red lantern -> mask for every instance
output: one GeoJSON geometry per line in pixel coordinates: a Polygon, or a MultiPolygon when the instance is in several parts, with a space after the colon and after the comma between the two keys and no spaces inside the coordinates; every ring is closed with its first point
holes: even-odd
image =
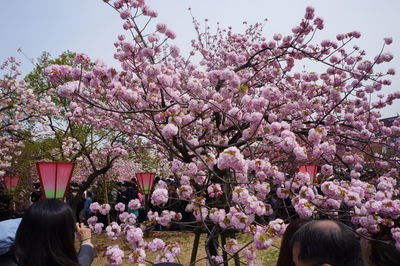
{"type": "Polygon", "coordinates": [[[155,173],[150,173],[147,172],[143,173],[136,173],[136,177],[138,181],[139,186],[141,187],[142,191],[143,194],[146,195],[150,194],[154,179],[155,175],[155,173]]]}
{"type": "Polygon", "coordinates": [[[46,198],[50,198],[63,199],[65,196],[66,190],[72,176],[74,166],[74,162],[37,162],[36,164],[39,175],[40,180],[42,189],[46,198]]]}
{"type": "Polygon", "coordinates": [[[316,176],[318,169],[318,165],[301,165],[303,166],[299,166],[299,172],[301,172],[308,173],[311,179],[311,182],[312,184],[316,176]]]}
{"type": "Polygon", "coordinates": [[[19,182],[20,178],[21,177],[9,176],[4,176],[5,188],[9,193],[14,193],[19,182]]]}

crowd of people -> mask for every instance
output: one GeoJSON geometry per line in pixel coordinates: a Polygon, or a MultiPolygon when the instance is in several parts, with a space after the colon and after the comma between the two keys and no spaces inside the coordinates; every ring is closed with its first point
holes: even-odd
{"type": "MultiPolygon", "coordinates": [[[[135,214],[139,223],[145,221],[147,216],[148,211],[156,212],[160,215],[163,210],[167,210],[182,214],[181,222],[190,222],[195,221],[195,218],[190,210],[187,209],[189,202],[180,200],[177,194],[177,190],[178,184],[171,178],[163,180],[168,188],[168,202],[164,204],[156,206],[152,204],[148,197],[141,190],[137,183],[137,180],[133,178],[129,181],[121,182],[114,182],[110,183],[110,188],[107,194],[107,203],[110,205],[109,220],[103,215],[97,214],[97,219],[106,226],[111,222],[115,221],[118,222],[118,213],[114,208],[116,204],[120,202],[127,206],[127,212],[135,214]],[[137,210],[128,208],[130,200],[138,199],[142,206],[137,210]],[[144,207],[147,203],[147,208],[144,207]]],[[[105,203],[105,197],[103,193],[98,193],[94,190],[88,190],[83,194],[75,214],[77,220],[87,224],[87,219],[94,215],[90,209],[90,204],[94,202],[105,203]]],[[[181,228],[183,227],[176,224],[172,224],[168,227],[160,226],[156,226],[154,230],[190,230],[190,227],[181,228]]],[[[154,184],[162,180],[157,176],[154,181],[154,184]]],[[[73,186],[72,191],[76,190],[73,186]]]]}
{"type": "MultiPolygon", "coordinates": [[[[51,265],[91,265],[96,254],[91,240],[91,232],[83,223],[75,223],[75,217],[70,207],[64,201],[53,199],[42,199],[32,204],[23,215],[22,219],[14,219],[0,222],[0,265],[38,266],[51,265]],[[81,244],[78,253],[75,249],[75,235],[81,244]]],[[[371,241],[367,243],[359,238],[352,228],[338,221],[330,220],[310,220],[296,219],[289,224],[282,239],[277,266],[361,266],[365,265],[388,266],[400,265],[400,254],[389,241],[371,241]]]]}
{"type": "MultiPolygon", "coordinates": [[[[6,220],[0,223],[0,265],[91,265],[96,254],[91,239],[91,231],[85,224],[88,218],[92,216],[90,205],[99,199],[104,201],[104,195],[96,195],[90,191],[85,191],[75,214],[70,207],[67,200],[44,199],[39,183],[34,183],[30,197],[30,206],[25,212],[22,218],[6,220]],[[81,243],[79,251],[75,251],[75,237],[81,243]]],[[[357,235],[349,223],[325,219],[321,216],[319,220],[306,220],[298,218],[291,221],[288,226],[282,239],[277,266],[360,266],[364,265],[381,266],[400,265],[400,252],[396,250],[389,232],[382,231],[371,239],[367,240],[357,235]]],[[[145,221],[147,213],[144,207],[146,199],[136,181],[136,179],[122,183],[114,182],[108,194],[108,202],[111,206],[109,221],[104,217],[98,217],[105,225],[111,221],[118,221],[118,214],[113,207],[120,202],[128,206],[131,200],[138,199],[143,207],[138,210],[126,210],[135,214],[139,223],[145,221]]],[[[181,213],[183,222],[195,220],[191,212],[187,210],[187,201],[180,201],[176,193],[177,185],[173,179],[164,180],[168,188],[169,198],[168,202],[160,206],[152,206],[149,200],[147,210],[160,213],[164,210],[169,210],[181,213]]],[[[182,230],[174,225],[167,227],[156,226],[154,230],[182,230]]],[[[76,192],[76,188],[72,183],[71,192],[76,192]]],[[[161,181],[157,177],[155,182],[161,181]]]]}
{"type": "MultiPolygon", "coordinates": [[[[194,216],[186,208],[189,202],[179,200],[176,190],[179,186],[173,178],[168,178],[163,180],[159,177],[155,177],[154,184],[162,180],[168,187],[169,198],[168,202],[159,206],[152,205],[150,200],[142,191],[135,178],[128,181],[121,182],[113,181],[107,184],[108,189],[105,191],[102,184],[100,183],[91,187],[82,194],[78,201],[77,205],[73,207],[75,219],[80,222],[86,223],[87,219],[93,215],[90,209],[90,204],[94,202],[99,202],[100,204],[107,203],[111,206],[110,215],[109,219],[100,215],[97,219],[105,225],[112,221],[118,221],[118,216],[114,206],[121,201],[126,207],[131,200],[138,199],[143,206],[138,210],[132,210],[128,209],[128,213],[134,213],[137,217],[139,222],[143,222],[147,216],[147,211],[151,211],[160,213],[164,210],[174,211],[182,214],[182,222],[194,221],[194,216]],[[148,208],[144,209],[146,204],[148,204],[148,208]]],[[[36,202],[46,197],[42,191],[40,182],[34,182],[24,195],[27,195],[26,199],[19,198],[19,207],[20,211],[17,212],[13,206],[14,201],[12,195],[5,193],[4,185],[0,184],[0,221],[21,217],[24,209],[36,202]]],[[[72,206],[72,202],[80,188],[80,184],[75,182],[71,182],[67,190],[65,201],[72,206]]],[[[177,230],[176,225],[173,225],[169,230],[177,230]]],[[[167,229],[160,226],[155,230],[167,229]]]]}

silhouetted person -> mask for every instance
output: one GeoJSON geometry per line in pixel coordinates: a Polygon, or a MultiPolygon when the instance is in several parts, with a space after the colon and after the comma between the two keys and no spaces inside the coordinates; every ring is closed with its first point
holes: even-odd
{"type": "Polygon", "coordinates": [[[90,206],[93,202],[93,197],[91,192],[89,191],[87,191],[86,194],[86,198],[84,203],[84,207],[85,221],[87,221],[87,220],[92,214],[91,209],[90,211],[90,206]]]}
{"type": "Polygon", "coordinates": [[[10,202],[11,200],[9,196],[5,193],[5,189],[1,186],[0,187],[0,221],[6,220],[10,218],[10,202]]]}
{"type": "Polygon", "coordinates": [[[367,252],[366,261],[366,265],[373,266],[385,266],[400,265],[400,251],[396,249],[395,245],[395,241],[392,236],[389,228],[384,228],[378,233],[373,236],[374,240],[370,240],[367,242],[364,240],[362,240],[364,246],[369,248],[369,252],[367,252]]]}
{"type": "Polygon", "coordinates": [[[33,187],[34,191],[32,192],[30,196],[30,200],[32,204],[40,200],[42,196],[42,191],[40,189],[41,186],[39,182],[35,183],[34,182],[33,187]]]}

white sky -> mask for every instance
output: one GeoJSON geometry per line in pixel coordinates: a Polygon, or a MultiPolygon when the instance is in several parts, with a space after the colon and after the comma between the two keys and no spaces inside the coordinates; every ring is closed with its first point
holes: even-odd
{"type": "MultiPolygon", "coordinates": [[[[243,31],[242,22],[254,23],[268,19],[265,29],[265,36],[270,39],[274,33],[290,33],[292,27],[296,26],[303,16],[306,6],[315,6],[317,16],[321,16],[325,22],[325,30],[319,34],[318,40],[327,39],[334,39],[337,33],[344,33],[355,30],[361,31],[362,37],[354,43],[366,50],[369,58],[373,58],[380,50],[383,38],[389,36],[393,37],[394,43],[386,50],[395,55],[395,59],[389,65],[399,71],[400,43],[399,16],[400,0],[337,0],[333,1],[325,0],[220,0],[148,0],[148,5],[159,12],[159,16],[155,21],[167,23],[169,27],[175,31],[178,37],[175,41],[183,53],[187,52],[190,46],[190,40],[195,37],[190,15],[187,9],[191,6],[193,15],[201,22],[208,17],[210,26],[215,26],[218,21],[222,27],[232,26],[237,31],[243,31]]],[[[49,51],[54,57],[66,50],[86,53],[93,59],[101,59],[107,63],[116,66],[113,56],[114,48],[113,44],[118,34],[124,33],[121,20],[116,12],[100,0],[1,0],[0,9],[0,34],[1,38],[0,61],[10,56],[14,56],[21,60],[23,64],[22,72],[27,73],[33,68],[28,60],[15,51],[20,47],[29,58],[37,58],[44,51],[49,51]]],[[[386,93],[400,89],[400,78],[395,76],[392,80],[392,87],[382,92],[386,93]]],[[[399,109],[395,106],[391,106],[382,112],[383,116],[391,116],[396,114],[399,109]]]]}

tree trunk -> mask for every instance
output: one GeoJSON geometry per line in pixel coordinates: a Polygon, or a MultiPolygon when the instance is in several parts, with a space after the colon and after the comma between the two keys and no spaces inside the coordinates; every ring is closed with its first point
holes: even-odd
{"type": "MultiPolygon", "coordinates": [[[[104,193],[105,203],[108,204],[109,202],[108,197],[107,182],[106,178],[106,174],[103,174],[103,178],[104,184],[103,182],[104,188],[104,193]]],[[[110,214],[111,213],[107,212],[107,221],[109,225],[110,223],[110,214]]]]}
{"type": "Polygon", "coordinates": [[[77,193],[71,202],[71,207],[74,212],[75,214],[80,201],[81,197],[83,194],[90,186],[97,177],[103,174],[104,174],[111,168],[112,164],[113,163],[109,163],[109,164],[99,170],[96,170],[90,174],[85,182],[83,182],[81,186],[79,186],[77,193]]]}
{"type": "Polygon", "coordinates": [[[219,231],[219,227],[218,225],[214,225],[212,228],[211,232],[209,233],[207,238],[205,247],[207,256],[208,257],[208,261],[211,266],[216,266],[214,262],[211,259],[212,256],[218,256],[218,241],[219,231]]]}
{"type": "Polygon", "coordinates": [[[196,231],[195,233],[195,237],[193,245],[191,257],[190,264],[191,266],[194,265],[195,265],[197,254],[197,252],[199,247],[199,243],[201,235],[201,231],[196,231]]]}
{"type": "Polygon", "coordinates": [[[229,266],[228,263],[228,255],[224,248],[224,247],[226,244],[226,235],[227,234],[223,233],[221,235],[221,243],[222,251],[224,262],[224,266],[229,266]]]}

